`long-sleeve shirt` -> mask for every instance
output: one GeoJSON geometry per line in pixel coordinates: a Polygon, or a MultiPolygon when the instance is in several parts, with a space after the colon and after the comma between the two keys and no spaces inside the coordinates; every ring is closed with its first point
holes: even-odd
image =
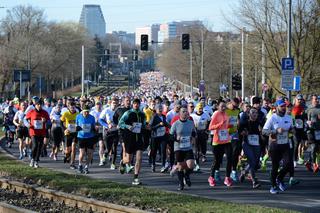
{"type": "Polygon", "coordinates": [[[228,131],[229,123],[229,118],[227,114],[225,112],[215,111],[212,117],[211,121],[209,125],[209,130],[213,130],[214,135],[212,144],[215,145],[229,143],[231,139],[231,138],[228,131]]]}

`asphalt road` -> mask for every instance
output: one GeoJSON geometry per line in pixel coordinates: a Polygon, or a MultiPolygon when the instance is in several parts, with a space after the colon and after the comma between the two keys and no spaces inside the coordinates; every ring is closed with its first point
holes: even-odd
{"type": "MultiPolygon", "coordinates": [[[[243,183],[235,183],[232,187],[228,188],[221,183],[213,188],[209,187],[207,180],[208,178],[212,161],[212,154],[209,150],[208,160],[205,164],[201,165],[201,172],[192,174],[191,176],[192,186],[185,189],[182,193],[213,199],[245,204],[256,204],[264,206],[275,207],[305,212],[320,212],[320,173],[314,174],[305,170],[304,166],[298,165],[295,171],[295,177],[300,180],[300,184],[294,186],[286,191],[276,195],[271,195],[269,192],[270,187],[269,176],[269,172],[258,172],[257,175],[262,185],[259,189],[252,189],[251,183],[247,180],[243,183]]],[[[178,183],[177,176],[172,177],[167,173],[163,174],[159,172],[161,167],[158,163],[155,173],[152,173],[148,163],[147,152],[144,152],[143,159],[142,169],[139,177],[142,182],[143,186],[176,192],[178,183]]],[[[99,161],[97,151],[95,152],[93,165],[89,168],[90,173],[86,175],[93,178],[110,180],[126,184],[131,184],[133,178],[133,174],[125,174],[121,175],[118,170],[109,170],[110,164],[102,167],[98,166],[99,161]]],[[[41,158],[40,167],[45,167],[72,174],[77,172],[68,168],[70,167],[62,162],[62,152],[58,156],[58,161],[54,161],[47,157],[41,158]]],[[[2,147],[17,158],[19,155],[16,142],[12,148],[6,148],[2,143],[2,147]]],[[[221,177],[223,177],[225,169],[221,168],[221,177]]],[[[29,163],[29,159],[25,158],[22,162],[29,163]]]]}

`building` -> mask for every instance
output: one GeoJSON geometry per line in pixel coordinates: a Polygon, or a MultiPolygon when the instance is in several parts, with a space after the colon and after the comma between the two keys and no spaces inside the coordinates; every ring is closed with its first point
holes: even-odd
{"type": "Polygon", "coordinates": [[[83,5],[79,23],[86,28],[90,36],[93,36],[91,37],[97,36],[101,38],[105,37],[106,33],[106,24],[100,5],[83,5]]]}
{"type": "Polygon", "coordinates": [[[125,31],[112,31],[112,35],[120,40],[121,42],[129,44],[130,46],[134,46],[135,44],[135,33],[128,33],[125,31]]]}

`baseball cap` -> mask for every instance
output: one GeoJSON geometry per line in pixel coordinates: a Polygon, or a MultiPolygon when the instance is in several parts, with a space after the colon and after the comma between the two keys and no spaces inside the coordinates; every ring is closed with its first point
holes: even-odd
{"type": "Polygon", "coordinates": [[[89,112],[90,111],[90,107],[87,105],[85,105],[82,110],[82,111],[86,112],[85,111],[89,112]]]}
{"type": "Polygon", "coordinates": [[[283,100],[277,100],[275,104],[275,106],[278,106],[276,107],[286,105],[285,101],[283,100]]]}
{"type": "Polygon", "coordinates": [[[296,99],[301,100],[303,99],[303,96],[300,94],[299,93],[296,97],[296,99]]]}

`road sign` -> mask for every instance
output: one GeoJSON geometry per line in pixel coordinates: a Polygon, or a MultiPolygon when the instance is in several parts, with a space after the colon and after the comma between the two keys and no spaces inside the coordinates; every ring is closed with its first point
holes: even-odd
{"type": "Polygon", "coordinates": [[[282,67],[282,71],[285,70],[289,70],[293,71],[294,69],[294,58],[282,58],[282,62],[281,67],[282,67]]]}
{"type": "Polygon", "coordinates": [[[262,90],[265,91],[269,90],[269,88],[268,83],[267,85],[266,83],[262,85],[262,90]]]}
{"type": "Polygon", "coordinates": [[[295,76],[294,79],[294,85],[293,90],[296,91],[300,91],[301,89],[301,76],[295,76]]]}
{"type": "Polygon", "coordinates": [[[282,74],[281,82],[281,86],[283,90],[293,90],[294,84],[293,86],[294,80],[294,75],[293,73],[291,74],[282,74]]]}
{"type": "Polygon", "coordinates": [[[199,92],[204,92],[205,90],[205,81],[204,80],[200,80],[199,85],[199,92]]]}
{"type": "Polygon", "coordinates": [[[20,72],[21,74],[22,82],[30,82],[31,78],[31,75],[30,70],[14,70],[14,77],[13,75],[14,82],[20,82],[20,72]]]}

